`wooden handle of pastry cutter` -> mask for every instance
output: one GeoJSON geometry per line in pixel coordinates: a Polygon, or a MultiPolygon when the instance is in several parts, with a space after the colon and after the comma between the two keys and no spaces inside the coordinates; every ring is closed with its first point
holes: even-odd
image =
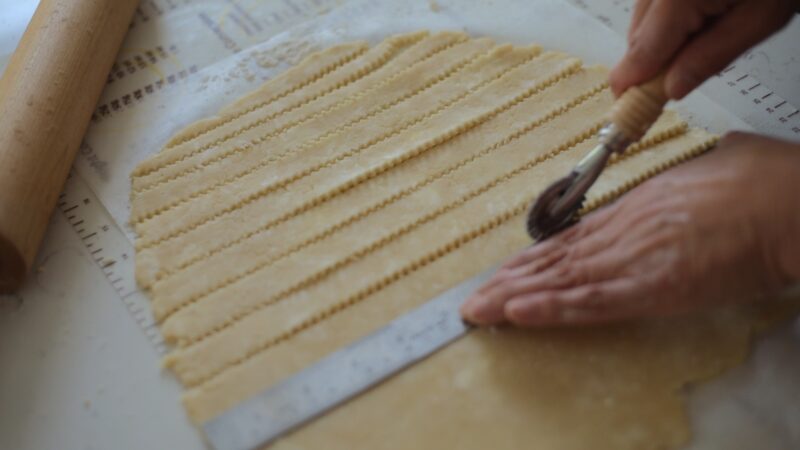
{"type": "Polygon", "coordinates": [[[621,95],[612,106],[609,119],[632,143],[640,140],[651,126],[659,117],[665,105],[669,99],[665,92],[664,81],[664,73],[641,85],[630,88],[621,95]]]}
{"type": "Polygon", "coordinates": [[[109,74],[139,0],[42,0],[0,80],[0,292],[10,292],[19,287],[30,269],[58,197],[109,74]]]}

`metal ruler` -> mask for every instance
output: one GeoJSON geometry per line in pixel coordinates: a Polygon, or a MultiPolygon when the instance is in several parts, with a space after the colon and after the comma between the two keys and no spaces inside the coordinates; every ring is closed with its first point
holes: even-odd
{"type": "Polygon", "coordinates": [[[125,305],[129,313],[146,335],[157,352],[165,354],[166,348],[150,309],[147,297],[138,289],[134,273],[134,248],[124,233],[117,225],[80,175],[73,170],[69,175],[63,192],[59,197],[57,205],[60,210],[79,237],[96,264],[125,305]]]}
{"type": "Polygon", "coordinates": [[[354,397],[431,354],[465,334],[471,328],[461,320],[458,310],[464,299],[492,275],[497,267],[492,268],[466,281],[393,321],[383,328],[327,356],[316,363],[206,423],[203,427],[208,440],[216,450],[255,450],[354,397]]]}

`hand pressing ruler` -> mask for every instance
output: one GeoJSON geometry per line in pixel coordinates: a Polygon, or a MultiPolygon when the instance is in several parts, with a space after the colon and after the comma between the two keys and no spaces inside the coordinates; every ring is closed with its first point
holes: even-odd
{"type": "Polygon", "coordinates": [[[462,321],[458,310],[465,298],[496,272],[494,267],[466,281],[391,322],[383,328],[331,354],[273,387],[227,411],[203,426],[207,438],[216,450],[255,450],[356,396],[433,353],[468,332],[470,327],[462,321]]]}
{"type": "Polygon", "coordinates": [[[146,335],[159,354],[165,353],[166,348],[150,310],[148,298],[137,287],[134,272],[134,248],[123,232],[118,227],[81,176],[73,170],[69,175],[63,192],[59,197],[57,205],[60,210],[79,237],[94,261],[118,295],[130,314],[146,335]]]}

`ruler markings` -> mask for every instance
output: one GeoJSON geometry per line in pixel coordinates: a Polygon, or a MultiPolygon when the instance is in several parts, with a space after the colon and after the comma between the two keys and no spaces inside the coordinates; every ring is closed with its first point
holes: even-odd
{"type": "Polygon", "coordinates": [[[115,224],[113,220],[81,176],[71,171],[64,190],[60,197],[59,208],[82,242],[91,258],[125,306],[129,314],[142,330],[156,351],[161,354],[165,353],[166,347],[160,334],[154,325],[148,299],[139,290],[135,280],[133,260],[127,255],[133,254],[133,248],[125,235],[115,224]]]}
{"type": "Polygon", "coordinates": [[[754,77],[748,74],[741,74],[735,63],[718,74],[715,78],[723,83],[715,84],[709,83],[709,89],[717,94],[725,96],[725,102],[734,104],[724,105],[734,112],[743,120],[751,125],[758,131],[783,138],[794,139],[800,134],[800,111],[782,98],[762,82],[757,81],[752,85],[754,77]]]}

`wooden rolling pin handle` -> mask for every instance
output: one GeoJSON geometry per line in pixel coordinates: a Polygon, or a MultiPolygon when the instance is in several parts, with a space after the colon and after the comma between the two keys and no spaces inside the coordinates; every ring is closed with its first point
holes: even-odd
{"type": "Polygon", "coordinates": [[[56,202],[106,81],[109,72],[137,6],[139,0],[42,0],[0,80],[0,293],[13,291],[21,285],[34,260],[56,202]]]}
{"type": "Polygon", "coordinates": [[[644,84],[630,88],[622,94],[612,107],[609,119],[632,142],[639,141],[661,114],[665,105],[669,99],[665,92],[664,83],[664,75],[662,74],[644,84]]]}

